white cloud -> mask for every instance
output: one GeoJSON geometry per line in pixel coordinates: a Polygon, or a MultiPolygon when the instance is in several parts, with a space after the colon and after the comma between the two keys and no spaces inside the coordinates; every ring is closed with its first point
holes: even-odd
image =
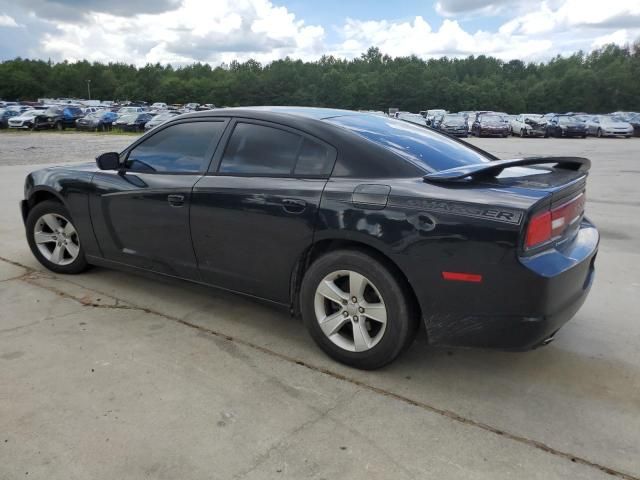
{"type": "MultiPolygon", "coordinates": [[[[619,0],[607,3],[600,0],[548,0],[537,3],[528,1],[527,13],[518,14],[521,2],[514,0],[508,3],[513,8],[513,18],[505,22],[495,32],[481,31],[470,32],[463,29],[458,21],[446,18],[438,30],[434,29],[420,15],[411,21],[394,22],[384,21],[362,21],[349,19],[341,30],[343,41],[335,50],[335,54],[348,57],[356,55],[372,45],[393,56],[414,54],[423,58],[442,56],[490,55],[503,59],[543,60],[558,54],[570,54],[580,49],[588,51],[608,43],[623,45],[640,37],[640,0],[619,0]]],[[[473,11],[495,11],[507,7],[507,1],[482,2],[477,0],[450,0],[439,2],[435,7],[448,15],[456,12],[465,13],[473,11]]]]}
{"type": "Polygon", "coordinates": [[[473,54],[485,54],[507,59],[533,56],[550,48],[552,42],[547,39],[529,39],[519,36],[510,36],[506,34],[480,31],[469,33],[462,28],[457,21],[446,19],[436,31],[419,15],[413,21],[396,23],[385,21],[369,21],[365,22],[349,19],[343,28],[344,42],[337,48],[336,53],[343,56],[351,56],[356,55],[373,45],[391,56],[416,55],[423,58],[443,56],[467,56],[473,54]]]}
{"type": "Polygon", "coordinates": [[[252,58],[265,62],[286,56],[306,59],[321,56],[325,30],[320,26],[307,25],[284,7],[276,6],[266,0],[220,0],[213,3],[207,0],[185,0],[178,8],[157,14],[141,14],[128,17],[123,17],[108,13],[92,13],[85,15],[83,22],[52,20],[58,30],[43,36],[42,45],[44,52],[55,57],[75,60],[84,58],[96,61],[111,60],[129,62],[141,65],[151,62],[182,64],[198,61],[216,63],[252,58]]]}
{"type": "Polygon", "coordinates": [[[569,54],[581,49],[587,51],[609,42],[621,45],[640,38],[640,0],[618,0],[607,2],[600,0],[440,0],[435,7],[444,19],[431,24],[421,16],[397,21],[348,19],[334,27],[338,38],[327,39],[324,26],[309,24],[275,0],[176,0],[113,0],[107,4],[99,0],[84,0],[73,9],[66,3],[56,0],[34,0],[22,3],[9,0],[0,0],[0,26],[21,26],[30,35],[28,47],[12,46],[9,51],[25,56],[62,60],[119,61],[141,65],[158,62],[179,65],[198,61],[214,64],[252,58],[264,63],[287,56],[313,61],[325,53],[347,58],[354,58],[374,45],[384,53],[394,56],[416,55],[422,58],[446,56],[490,55],[506,60],[517,58],[527,61],[547,60],[557,54],[569,54]],[[489,16],[497,13],[503,24],[488,30],[472,30],[467,27],[470,16],[489,16]]]}
{"type": "Polygon", "coordinates": [[[18,23],[16,22],[14,18],[8,15],[4,14],[0,14],[0,27],[12,27],[14,28],[19,27],[18,23]]]}

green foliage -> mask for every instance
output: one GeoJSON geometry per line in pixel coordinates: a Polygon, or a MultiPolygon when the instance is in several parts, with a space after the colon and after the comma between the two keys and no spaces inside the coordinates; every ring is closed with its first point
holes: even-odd
{"type": "Polygon", "coordinates": [[[169,103],[213,103],[219,106],[264,105],[301,105],[384,110],[390,107],[413,111],[442,107],[452,111],[482,109],[515,112],[585,111],[597,113],[618,110],[640,110],[640,42],[626,48],[611,44],[587,54],[579,52],[568,57],[556,57],[546,63],[525,63],[519,60],[506,62],[487,56],[422,60],[414,56],[391,58],[372,47],[358,58],[347,60],[326,56],[313,63],[287,58],[263,65],[254,60],[215,67],[199,63],[178,68],[151,63],[141,68],[119,63],[56,63],[18,58],[0,63],[0,98],[11,100],[34,100],[40,97],[87,98],[87,80],[91,80],[92,98],[107,100],[126,100],[163,101],[169,103]]]}

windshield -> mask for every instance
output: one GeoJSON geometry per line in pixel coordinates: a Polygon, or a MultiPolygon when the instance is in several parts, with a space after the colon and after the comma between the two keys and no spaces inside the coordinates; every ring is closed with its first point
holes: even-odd
{"type": "Polygon", "coordinates": [[[39,114],[43,112],[39,110],[27,110],[21,114],[21,116],[26,117],[31,117],[39,115],[39,114]]]}
{"type": "Polygon", "coordinates": [[[525,121],[527,119],[531,120],[536,121],[540,120],[542,117],[542,115],[538,114],[528,114],[530,115],[525,115],[524,117],[525,121]]]}
{"type": "Polygon", "coordinates": [[[138,116],[138,114],[134,114],[128,113],[130,114],[126,114],[120,117],[119,121],[124,122],[131,122],[136,120],[138,116]]]}
{"type": "Polygon", "coordinates": [[[443,118],[442,122],[446,124],[459,125],[465,124],[466,123],[466,119],[464,115],[445,115],[443,118]]]}
{"type": "Polygon", "coordinates": [[[427,128],[410,123],[393,119],[368,115],[350,115],[330,118],[325,121],[345,128],[399,155],[428,172],[438,171],[466,165],[488,162],[492,159],[461,142],[427,128]]]}
{"type": "Polygon", "coordinates": [[[578,122],[580,121],[571,116],[559,116],[558,119],[558,123],[561,124],[569,124],[578,122]]]}
{"type": "Polygon", "coordinates": [[[484,122],[500,123],[504,122],[502,117],[498,115],[493,114],[491,115],[484,115],[480,116],[479,121],[484,122]]]}

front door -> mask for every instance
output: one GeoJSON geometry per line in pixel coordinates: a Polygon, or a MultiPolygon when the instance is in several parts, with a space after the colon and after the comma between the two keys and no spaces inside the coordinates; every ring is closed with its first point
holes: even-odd
{"type": "Polygon", "coordinates": [[[191,224],[194,246],[203,280],[208,283],[285,304],[289,301],[290,279],[296,263],[302,253],[312,244],[315,223],[322,193],[336,156],[335,149],[319,140],[292,129],[263,122],[244,120],[234,123],[225,149],[218,152],[212,164],[214,170],[197,182],[192,192],[191,224]]]}
{"type": "Polygon", "coordinates": [[[95,192],[90,201],[91,214],[97,239],[105,259],[183,278],[200,279],[193,249],[189,227],[189,213],[192,189],[207,167],[227,122],[223,118],[216,121],[191,121],[172,124],[145,137],[122,154],[123,168],[119,171],[100,171],[93,177],[95,192]]]}

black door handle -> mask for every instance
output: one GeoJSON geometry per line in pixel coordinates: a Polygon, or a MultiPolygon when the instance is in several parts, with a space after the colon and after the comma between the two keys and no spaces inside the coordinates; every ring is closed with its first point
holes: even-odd
{"type": "Polygon", "coordinates": [[[184,195],[171,194],[167,196],[167,200],[170,205],[175,207],[179,207],[184,205],[184,195]]]}
{"type": "Polygon", "coordinates": [[[283,209],[290,213],[299,213],[303,212],[306,207],[306,203],[304,200],[288,198],[282,199],[283,209]]]}

